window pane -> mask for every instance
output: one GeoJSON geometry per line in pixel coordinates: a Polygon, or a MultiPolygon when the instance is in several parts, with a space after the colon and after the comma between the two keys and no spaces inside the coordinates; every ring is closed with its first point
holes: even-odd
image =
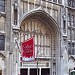
{"type": "MultiPolygon", "coordinates": [[[[34,6],[31,2],[29,5],[29,9],[31,10],[35,7],[34,6]]],[[[36,6],[36,8],[37,8],[37,7],[36,6]]]]}
{"type": "Polygon", "coordinates": [[[75,40],[75,29],[74,31],[74,42],[75,40]]]}
{"type": "Polygon", "coordinates": [[[72,43],[72,47],[74,47],[74,43],[72,43]]]}
{"type": "Polygon", "coordinates": [[[71,43],[69,41],[68,46],[68,52],[71,56],[71,50],[70,49],[71,43]]]}
{"type": "Polygon", "coordinates": [[[75,7],[75,0],[68,0],[68,6],[73,7],[75,7]]]}
{"type": "Polygon", "coordinates": [[[53,2],[57,2],[57,0],[53,0],[53,2]]]}
{"type": "Polygon", "coordinates": [[[5,43],[5,39],[4,35],[0,35],[0,50],[4,50],[5,43]]]}
{"type": "Polygon", "coordinates": [[[72,6],[75,7],[75,0],[72,1],[72,6]]]}
{"type": "Polygon", "coordinates": [[[74,43],[69,42],[68,45],[68,53],[71,55],[75,55],[74,44],[74,43]],[[71,46],[71,44],[72,44],[72,45],[71,46]]]}
{"type": "Polygon", "coordinates": [[[74,30],[72,30],[72,40],[74,40],[74,30]]]}
{"type": "Polygon", "coordinates": [[[74,15],[72,15],[71,18],[71,22],[74,22],[74,15]]]}
{"type": "Polygon", "coordinates": [[[70,6],[71,8],[72,4],[72,0],[68,0],[68,6],[70,6]]]}
{"type": "Polygon", "coordinates": [[[62,3],[62,0],[58,0],[58,3],[62,3]]]}
{"type": "Polygon", "coordinates": [[[68,29],[68,40],[70,40],[70,29],[68,29]]]}
{"type": "Polygon", "coordinates": [[[0,0],[0,11],[4,11],[4,10],[5,6],[4,8],[5,4],[5,1],[4,0],[0,0]]]}
{"type": "Polygon", "coordinates": [[[63,21],[63,32],[66,33],[66,21],[63,21]]]}
{"type": "Polygon", "coordinates": [[[17,25],[17,10],[14,9],[14,25],[17,25]]]}
{"type": "Polygon", "coordinates": [[[4,1],[0,1],[0,6],[4,6],[4,1]]]}
{"type": "Polygon", "coordinates": [[[0,6],[0,11],[4,11],[4,7],[0,6]]]}

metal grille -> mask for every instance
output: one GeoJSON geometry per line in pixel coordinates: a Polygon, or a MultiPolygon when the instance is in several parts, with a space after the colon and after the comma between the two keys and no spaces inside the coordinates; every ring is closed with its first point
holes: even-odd
{"type": "Polygon", "coordinates": [[[35,40],[34,38],[35,42],[35,58],[36,56],[39,57],[44,57],[42,58],[50,57],[51,53],[51,49],[50,46],[51,42],[50,44],[51,40],[50,32],[49,29],[45,26],[47,25],[45,25],[41,22],[35,19],[30,19],[32,20],[28,20],[26,21],[22,24],[20,30],[21,28],[20,37],[20,42],[21,42],[28,39],[33,36],[34,36],[35,40]],[[22,38],[22,36],[23,36],[23,37],[22,38]]]}

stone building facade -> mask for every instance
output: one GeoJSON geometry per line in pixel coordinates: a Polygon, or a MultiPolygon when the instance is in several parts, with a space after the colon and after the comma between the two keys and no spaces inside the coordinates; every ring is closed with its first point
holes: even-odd
{"type": "Polygon", "coordinates": [[[75,0],[0,0],[0,75],[64,75],[69,75],[70,71],[74,70],[75,68],[75,47],[75,9],[75,0]],[[34,36],[35,44],[35,61],[28,62],[22,61],[21,50],[21,42],[22,42],[32,37],[33,36],[34,36]]]}

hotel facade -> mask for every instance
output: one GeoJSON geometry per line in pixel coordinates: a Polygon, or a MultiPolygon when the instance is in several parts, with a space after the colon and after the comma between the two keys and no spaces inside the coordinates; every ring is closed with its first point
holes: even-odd
{"type": "Polygon", "coordinates": [[[71,71],[75,70],[75,0],[0,0],[0,75],[69,75],[71,71]],[[22,61],[21,48],[21,44],[22,42],[27,40],[32,37],[33,35],[34,37],[34,43],[35,57],[35,61],[25,62],[27,61],[22,61]]]}

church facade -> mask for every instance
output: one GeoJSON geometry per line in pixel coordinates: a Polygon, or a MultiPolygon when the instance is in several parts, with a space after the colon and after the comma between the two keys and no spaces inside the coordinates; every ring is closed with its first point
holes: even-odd
{"type": "Polygon", "coordinates": [[[75,70],[75,12],[75,4],[74,6],[75,1],[73,0],[1,0],[0,3],[0,74],[3,75],[69,75],[71,71],[75,70]],[[29,39],[34,36],[34,54],[35,60],[30,62],[22,61],[22,56],[21,51],[22,51],[21,47],[21,43],[29,39]]]}

